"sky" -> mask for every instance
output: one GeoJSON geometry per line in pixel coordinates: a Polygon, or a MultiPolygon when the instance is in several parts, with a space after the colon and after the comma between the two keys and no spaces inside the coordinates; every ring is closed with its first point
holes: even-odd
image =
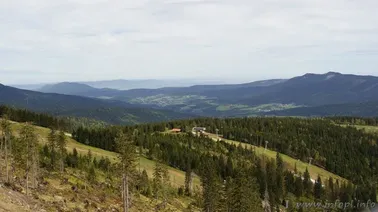
{"type": "Polygon", "coordinates": [[[0,82],[8,84],[23,84],[64,81],[83,81],[113,79],[218,79],[244,82],[274,78],[288,78],[309,73],[325,73],[331,71],[367,75],[378,75],[378,0],[173,0],[35,0],[31,1],[19,0],[0,0],[0,82]]]}

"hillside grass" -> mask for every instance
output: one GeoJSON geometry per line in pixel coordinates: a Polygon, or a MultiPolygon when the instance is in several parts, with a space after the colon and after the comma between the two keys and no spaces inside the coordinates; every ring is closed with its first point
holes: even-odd
{"type": "Polygon", "coordinates": [[[374,134],[378,135],[378,126],[362,125],[351,125],[341,124],[338,126],[347,127],[355,127],[356,129],[365,131],[365,132],[370,134],[374,134]]]}
{"type": "MultiPolygon", "coordinates": [[[[98,159],[102,157],[108,157],[112,163],[118,162],[117,153],[90,146],[80,143],[69,137],[67,137],[67,151],[72,152],[75,147],[77,152],[82,155],[86,155],[90,149],[91,151],[92,155],[98,159]]],[[[177,188],[185,185],[185,172],[168,166],[168,169],[172,186],[177,188]]],[[[143,156],[138,158],[137,165],[137,169],[143,170],[144,169],[146,170],[150,178],[152,178],[155,164],[155,162],[143,156]]],[[[41,144],[45,144],[47,141],[47,137],[50,131],[49,129],[37,126],[35,126],[36,132],[39,137],[41,144]]],[[[21,123],[12,122],[13,131],[18,132],[22,125],[21,123]]],[[[200,186],[200,181],[199,177],[195,177],[193,180],[194,187],[200,186]]]]}
{"type": "MultiPolygon", "coordinates": [[[[302,173],[306,172],[305,171],[307,167],[310,174],[310,175],[313,180],[317,179],[318,175],[322,178],[323,182],[331,177],[335,180],[337,179],[341,182],[342,181],[347,181],[344,178],[319,167],[306,163],[297,159],[295,159],[287,155],[283,154],[280,153],[280,155],[289,170],[294,170],[296,165],[297,171],[302,173]]],[[[243,148],[247,147],[248,149],[250,148],[254,148],[255,150],[255,154],[258,156],[264,156],[270,159],[275,159],[276,157],[277,152],[276,151],[268,150],[270,149],[265,150],[265,148],[252,145],[241,142],[222,138],[224,141],[230,144],[234,144],[237,145],[241,144],[243,148]]],[[[211,138],[216,141],[220,138],[213,134],[209,133],[206,134],[211,138]]]]}

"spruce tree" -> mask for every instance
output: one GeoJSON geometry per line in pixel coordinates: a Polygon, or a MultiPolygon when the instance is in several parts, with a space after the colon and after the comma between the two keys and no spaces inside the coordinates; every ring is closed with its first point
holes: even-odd
{"type": "Polygon", "coordinates": [[[307,197],[310,197],[312,192],[312,184],[310,175],[308,171],[307,166],[303,176],[304,180],[303,178],[303,188],[305,193],[307,197]]]}
{"type": "Polygon", "coordinates": [[[50,166],[53,171],[55,169],[57,154],[57,138],[56,131],[54,129],[50,129],[50,131],[47,138],[50,155],[50,166]]]}
{"type": "Polygon", "coordinates": [[[334,201],[336,200],[335,193],[334,182],[332,177],[329,177],[328,181],[328,185],[326,187],[328,198],[330,201],[334,201]]]}
{"type": "Polygon", "coordinates": [[[191,196],[192,194],[192,180],[193,182],[192,176],[192,172],[190,160],[189,162],[188,160],[187,165],[185,177],[185,193],[187,196],[191,196]]]}
{"type": "Polygon", "coordinates": [[[122,189],[124,208],[124,212],[127,212],[130,206],[129,203],[129,179],[134,171],[136,163],[137,157],[136,149],[130,137],[129,137],[121,131],[119,131],[116,138],[115,137],[116,148],[119,154],[120,163],[122,172],[122,183],[123,181],[122,189]]]}
{"type": "Polygon", "coordinates": [[[273,159],[269,161],[268,161],[266,165],[266,170],[267,184],[270,198],[271,204],[271,206],[274,206],[276,203],[277,197],[277,177],[275,161],[273,159]]]}
{"type": "Polygon", "coordinates": [[[230,155],[227,159],[226,168],[226,177],[230,177],[228,176],[232,177],[233,175],[233,168],[234,170],[233,162],[231,157],[230,155]]]}
{"type": "Polygon", "coordinates": [[[222,185],[214,167],[214,165],[215,165],[213,161],[205,161],[202,168],[201,178],[201,182],[203,190],[203,211],[206,212],[213,212],[218,211],[219,203],[221,201],[220,190],[222,189],[222,185]]]}
{"type": "Polygon", "coordinates": [[[150,196],[151,195],[151,191],[148,175],[146,170],[144,169],[142,173],[141,174],[139,181],[139,185],[141,193],[146,196],[150,196]]]}
{"type": "Polygon", "coordinates": [[[315,198],[319,199],[321,198],[323,193],[322,182],[320,177],[319,175],[315,183],[314,188],[314,194],[315,198]]]}
{"type": "Polygon", "coordinates": [[[293,173],[287,170],[284,175],[285,175],[285,186],[288,194],[289,191],[290,192],[294,194],[295,192],[295,178],[293,173]]]}
{"type": "Polygon", "coordinates": [[[277,202],[281,202],[281,201],[284,197],[285,192],[286,192],[284,180],[284,163],[279,153],[277,151],[276,160],[276,196],[276,200],[277,202]]]}
{"type": "Polygon", "coordinates": [[[57,148],[59,152],[60,170],[60,172],[63,172],[64,170],[64,161],[66,154],[66,150],[67,140],[65,135],[63,131],[60,131],[56,140],[57,148]]]}
{"type": "MultiPolygon", "coordinates": [[[[12,151],[12,142],[11,144],[12,135],[10,123],[7,116],[4,116],[2,120],[1,118],[0,128],[2,132],[2,135],[3,147],[0,151],[3,150],[4,150],[5,160],[5,164],[6,182],[9,183],[10,183],[9,164],[10,155],[12,151]]],[[[0,170],[1,172],[1,168],[0,170]]]]}
{"type": "Polygon", "coordinates": [[[93,165],[91,165],[87,174],[87,179],[90,183],[94,183],[96,180],[96,173],[95,169],[93,165]]]}
{"type": "Polygon", "coordinates": [[[74,168],[77,168],[78,166],[79,158],[78,153],[75,147],[73,150],[72,157],[73,161],[72,159],[72,164],[74,168]]]}
{"type": "Polygon", "coordinates": [[[236,170],[235,178],[231,181],[233,184],[231,193],[227,195],[229,199],[230,204],[229,211],[233,212],[237,212],[262,211],[261,201],[259,197],[259,189],[254,179],[247,173],[246,169],[243,168],[236,170]]]}
{"type": "Polygon", "coordinates": [[[19,161],[23,164],[25,164],[26,180],[26,193],[28,196],[29,192],[29,179],[31,178],[33,188],[36,188],[36,182],[38,173],[38,141],[36,133],[35,135],[35,130],[33,126],[31,124],[27,123],[22,126],[22,127],[20,131],[20,136],[19,143],[20,145],[18,149],[21,153],[25,151],[25,157],[21,156],[22,157],[18,158],[24,161],[19,161]],[[24,148],[20,148],[20,146],[24,146],[24,148]],[[30,175],[31,172],[31,176],[30,175]]]}
{"type": "Polygon", "coordinates": [[[304,191],[302,190],[304,189],[303,186],[303,182],[301,178],[301,176],[297,176],[299,177],[296,177],[295,182],[295,188],[294,193],[297,197],[301,197],[302,196],[304,191]]]}
{"type": "Polygon", "coordinates": [[[155,199],[159,199],[162,195],[161,195],[163,192],[163,182],[165,169],[163,164],[161,162],[157,161],[155,161],[155,165],[153,175],[153,192],[155,199]]]}

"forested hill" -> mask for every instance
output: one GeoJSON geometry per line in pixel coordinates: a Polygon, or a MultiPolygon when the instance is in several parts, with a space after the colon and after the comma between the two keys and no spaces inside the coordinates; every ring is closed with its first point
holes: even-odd
{"type": "Polygon", "coordinates": [[[44,92],[55,92],[66,93],[89,97],[104,98],[172,110],[178,112],[183,112],[203,116],[214,116],[221,117],[261,115],[265,113],[276,115],[287,115],[292,116],[301,115],[305,116],[340,115],[347,115],[362,116],[377,115],[378,87],[378,77],[344,74],[333,72],[329,72],[324,74],[311,74],[311,73],[285,80],[278,79],[239,84],[203,85],[198,85],[187,87],[170,87],[155,89],[136,89],[128,90],[98,89],[81,84],[73,83],[63,83],[54,85],[44,90],[44,92]]]}
{"type": "MultiPolygon", "coordinates": [[[[121,158],[127,156],[127,161],[136,161],[136,146],[140,156],[156,161],[151,182],[146,178],[140,183],[141,170],[136,172],[136,178],[130,178],[131,198],[136,200],[139,195],[145,195],[165,201],[172,202],[174,198],[186,196],[189,202],[188,212],[198,207],[205,211],[228,211],[253,212],[282,210],[295,211],[295,203],[304,202],[349,202],[353,200],[363,202],[376,201],[377,177],[377,136],[368,134],[351,127],[340,127],[334,124],[335,120],[283,118],[256,118],[222,119],[203,118],[197,119],[145,124],[130,126],[119,126],[88,128],[80,127],[72,133],[72,137],[81,143],[120,153],[121,158]],[[169,180],[159,164],[165,164],[185,172],[185,181],[184,185],[168,193],[164,192],[162,185],[169,180]],[[192,135],[191,131],[194,126],[206,127],[208,132],[216,132],[217,128],[224,138],[242,142],[239,143],[225,140],[218,141],[212,137],[192,135]],[[306,163],[311,156],[313,159],[312,163],[331,171],[340,176],[332,175],[328,172],[320,171],[318,177],[313,178],[310,174],[314,167],[306,163]],[[268,149],[287,154],[277,154],[270,156],[258,154],[258,150],[262,148],[268,140],[268,149]],[[304,161],[293,168],[286,163],[288,156],[304,161]],[[192,186],[194,175],[202,179],[200,185],[192,186]],[[183,132],[174,134],[166,130],[179,127],[183,132]],[[150,182],[152,193],[146,190],[150,182]],[[243,142],[255,145],[243,145],[243,142]],[[287,209],[286,200],[290,203],[287,209]]],[[[49,145],[45,145],[41,151],[41,163],[48,167],[52,159],[49,145]]],[[[94,188],[98,188],[93,174],[99,171],[102,162],[93,159],[93,164],[99,164],[87,170],[89,179],[93,182],[94,188]]],[[[75,154],[67,154],[65,160],[60,159],[70,168],[75,161],[75,154]]],[[[105,182],[114,185],[111,196],[120,195],[119,184],[111,180],[105,182]]],[[[140,204],[131,207],[140,209],[140,204]]],[[[153,204],[161,207],[157,202],[151,202],[153,204]]],[[[19,144],[16,139],[12,144],[19,144]]],[[[49,141],[55,137],[48,136],[49,141]]],[[[110,176],[114,176],[111,168],[110,176]]],[[[23,134],[29,131],[21,130],[23,134]]],[[[8,125],[2,123],[0,127],[8,125]]],[[[306,209],[302,211],[314,211],[306,209]]]]}
{"type": "Polygon", "coordinates": [[[145,106],[130,104],[125,102],[109,100],[104,100],[78,96],[67,95],[48,93],[43,93],[19,89],[1,85],[0,88],[0,104],[19,108],[28,109],[34,111],[47,113],[58,116],[68,116],[83,117],[104,121],[110,124],[132,124],[179,119],[195,117],[194,116],[178,112],[150,108],[145,106]]]}
{"type": "Polygon", "coordinates": [[[104,122],[92,119],[87,118],[69,117],[57,117],[44,113],[39,113],[23,109],[19,109],[2,105],[0,105],[0,117],[7,117],[9,120],[17,122],[27,122],[32,123],[38,126],[54,129],[58,129],[63,130],[70,133],[77,129],[79,127],[95,128],[107,126],[110,125],[104,122]]]}
{"type": "MultiPolygon", "coordinates": [[[[334,173],[351,180],[357,184],[375,184],[376,177],[378,176],[378,155],[377,136],[368,134],[351,127],[344,128],[333,124],[330,120],[316,119],[276,118],[244,118],[222,119],[203,118],[183,121],[175,121],[157,124],[140,125],[135,127],[127,127],[126,130],[131,131],[135,128],[143,132],[165,131],[166,129],[179,128],[185,131],[190,131],[193,126],[203,126],[210,132],[215,133],[217,128],[225,139],[240,141],[262,147],[265,146],[265,141],[269,141],[268,148],[275,151],[285,154],[302,161],[307,162],[312,158],[312,163],[334,173]]],[[[79,141],[84,141],[86,136],[97,137],[99,140],[93,139],[95,145],[102,148],[111,147],[113,142],[110,136],[113,129],[105,129],[96,133],[95,131],[90,132],[84,129],[80,129],[74,133],[79,141]],[[103,139],[105,134],[109,139],[103,139]]]]}
{"type": "Polygon", "coordinates": [[[306,117],[315,116],[319,117],[332,116],[345,116],[374,117],[378,116],[378,101],[372,101],[368,102],[353,103],[343,104],[335,104],[318,106],[310,107],[301,107],[284,110],[276,111],[272,111],[263,113],[264,115],[273,116],[271,115],[278,116],[302,116],[306,117]]]}

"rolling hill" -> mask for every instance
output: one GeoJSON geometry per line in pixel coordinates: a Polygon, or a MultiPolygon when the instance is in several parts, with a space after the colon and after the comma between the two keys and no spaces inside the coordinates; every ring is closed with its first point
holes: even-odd
{"type": "Polygon", "coordinates": [[[307,74],[286,80],[282,79],[267,80],[241,84],[199,85],[187,87],[168,87],[156,89],[135,89],[122,91],[111,89],[98,89],[84,85],[58,84],[44,90],[46,92],[53,92],[68,93],[83,96],[110,99],[135,104],[145,105],[149,107],[156,107],[181,112],[204,116],[217,116],[221,117],[240,116],[250,116],[270,114],[281,114],[290,115],[305,114],[306,116],[315,115],[352,115],[377,114],[373,111],[367,112],[352,108],[362,107],[357,104],[364,102],[371,102],[378,101],[378,77],[370,76],[363,76],[344,74],[333,72],[329,72],[324,74],[307,74]],[[341,112],[331,108],[337,108],[342,104],[349,105],[346,109],[341,112]]]}
{"type": "MultiPolygon", "coordinates": [[[[97,183],[93,183],[87,180],[84,169],[70,167],[66,166],[63,173],[52,170],[47,170],[46,167],[40,167],[40,175],[43,175],[43,179],[44,185],[39,188],[32,191],[34,195],[26,196],[21,187],[16,183],[11,186],[5,186],[2,182],[2,173],[0,173],[0,211],[95,211],[119,211],[114,208],[120,208],[120,195],[117,189],[112,191],[112,184],[116,185],[118,176],[112,176],[112,181],[107,181],[106,173],[97,168],[95,174],[97,183]],[[101,200],[102,195],[106,197],[101,200]],[[75,187],[76,192],[73,191],[75,187]],[[92,204],[85,204],[90,202],[92,204]]],[[[66,146],[67,154],[71,154],[76,151],[81,158],[87,156],[89,151],[94,159],[99,161],[106,157],[112,165],[120,161],[117,153],[104,150],[82,144],[72,139],[70,134],[67,134],[67,142],[66,146]]],[[[155,211],[155,206],[161,202],[145,195],[140,194],[133,198],[134,203],[130,211],[155,211]]],[[[170,179],[170,183],[165,189],[170,191],[176,193],[178,188],[185,185],[185,172],[166,165],[164,165],[167,169],[170,179]]],[[[191,202],[195,201],[194,198],[175,195],[176,196],[169,196],[165,209],[172,211],[182,211],[186,209],[191,202]]],[[[145,170],[149,178],[152,180],[155,166],[155,161],[149,159],[140,154],[137,159],[137,166],[138,170],[145,170]]],[[[48,141],[48,137],[50,129],[38,126],[34,126],[35,131],[38,136],[39,145],[44,146],[48,141]]],[[[12,122],[11,127],[12,133],[17,137],[25,123],[12,122]]],[[[200,180],[198,176],[193,176],[193,186],[200,186],[200,180]]],[[[3,164],[2,157],[0,157],[0,163],[3,164]]]]}
{"type": "Polygon", "coordinates": [[[316,106],[334,104],[356,103],[361,102],[378,100],[378,96],[376,94],[378,91],[378,77],[370,76],[346,75],[334,72],[330,72],[325,74],[307,74],[303,76],[293,78],[283,83],[268,87],[269,88],[260,92],[256,92],[252,95],[236,100],[240,103],[249,104],[255,104],[282,103],[294,103],[298,105],[316,106]]]}
{"type": "Polygon", "coordinates": [[[56,93],[61,94],[74,95],[77,93],[84,93],[93,91],[98,89],[93,88],[90,86],[84,84],[65,82],[60,83],[51,85],[46,85],[44,86],[40,89],[38,91],[46,93],[56,93]]]}
{"type": "Polygon", "coordinates": [[[284,110],[278,111],[273,111],[264,113],[264,115],[285,116],[305,116],[303,117],[314,116],[320,117],[329,116],[355,116],[370,117],[374,117],[378,116],[378,101],[372,101],[370,102],[353,103],[345,104],[335,104],[318,106],[310,107],[301,107],[284,110]]]}
{"type": "Polygon", "coordinates": [[[222,81],[214,80],[203,80],[177,79],[172,80],[168,79],[149,79],[131,80],[119,79],[117,80],[109,80],[93,81],[79,82],[77,83],[88,85],[95,88],[106,88],[122,90],[139,89],[143,88],[146,89],[156,89],[166,87],[174,87],[181,86],[179,87],[191,86],[197,84],[218,84],[222,81]]]}
{"type": "Polygon", "coordinates": [[[269,81],[275,83],[263,83],[259,82],[235,85],[219,85],[195,86],[184,88],[165,88],[153,90],[144,89],[125,91],[118,95],[115,99],[120,99],[120,95],[126,98],[146,97],[156,95],[168,95],[172,96],[179,95],[194,95],[203,96],[209,99],[215,99],[218,103],[227,104],[237,104],[253,106],[276,103],[315,106],[331,104],[336,104],[351,103],[378,100],[377,91],[378,93],[378,77],[370,76],[346,75],[334,72],[330,72],[325,74],[307,74],[287,80],[269,81]]]}
{"type": "Polygon", "coordinates": [[[68,95],[72,95],[88,97],[95,97],[99,98],[104,97],[111,96],[116,95],[116,94],[121,91],[118,90],[106,88],[95,88],[85,84],[68,82],[64,82],[60,83],[48,85],[43,86],[42,88],[38,90],[39,92],[48,93],[64,94],[68,95]]]}
{"type": "Polygon", "coordinates": [[[46,112],[55,115],[71,116],[92,118],[104,121],[113,124],[133,124],[154,121],[160,121],[174,119],[179,119],[193,117],[192,115],[185,114],[164,110],[153,109],[143,106],[130,104],[125,102],[112,100],[104,100],[92,98],[69,95],[56,94],[50,93],[44,93],[19,89],[7,86],[0,85],[0,104],[33,110],[33,111],[46,112]]]}

